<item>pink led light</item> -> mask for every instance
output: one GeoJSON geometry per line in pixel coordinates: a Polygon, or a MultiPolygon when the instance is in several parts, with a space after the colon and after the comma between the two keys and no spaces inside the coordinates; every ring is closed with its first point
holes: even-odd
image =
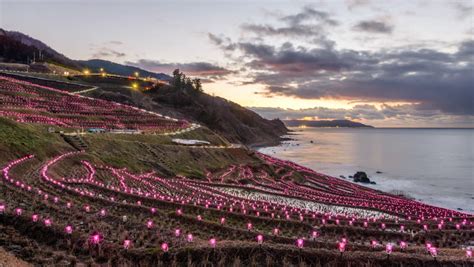
{"type": "Polygon", "coordinates": [[[72,235],[73,230],[72,226],[68,225],[65,227],[65,233],[70,235],[71,233],[72,235]]]}
{"type": "Polygon", "coordinates": [[[437,249],[436,247],[432,246],[429,250],[431,256],[433,257],[437,257],[438,254],[437,249]]]}
{"type": "Polygon", "coordinates": [[[162,243],[161,246],[162,251],[164,252],[168,252],[169,251],[169,247],[167,243],[162,243]]]}
{"type": "Polygon", "coordinates": [[[251,230],[253,226],[252,227],[252,223],[248,222],[250,223],[247,223],[247,229],[250,231],[251,230]]]}
{"type": "Polygon", "coordinates": [[[46,219],[44,220],[44,224],[46,227],[50,227],[52,224],[52,223],[51,219],[46,219]]]}
{"type": "Polygon", "coordinates": [[[211,238],[209,241],[211,247],[214,248],[216,247],[216,244],[217,242],[215,238],[211,238]]]}
{"type": "Polygon", "coordinates": [[[279,233],[279,229],[278,228],[274,228],[273,230],[273,234],[276,235],[280,234],[279,233]]]}
{"type": "Polygon", "coordinates": [[[181,235],[181,230],[179,229],[175,229],[175,236],[178,237],[181,235]]]}
{"type": "Polygon", "coordinates": [[[426,245],[425,246],[427,251],[429,251],[431,249],[432,245],[431,243],[426,243],[426,245]]]}
{"type": "Polygon", "coordinates": [[[179,209],[176,211],[177,215],[182,215],[182,211],[183,210],[179,209]]]}
{"type": "Polygon", "coordinates": [[[0,213],[4,213],[6,208],[7,207],[3,204],[0,204],[0,213]]]}
{"type": "Polygon", "coordinates": [[[318,232],[314,230],[314,232],[313,230],[311,235],[313,239],[315,239],[319,236],[319,232],[318,232]]]}
{"type": "Polygon", "coordinates": [[[222,224],[225,224],[225,219],[223,216],[220,220],[221,225],[222,224]]]}
{"type": "Polygon", "coordinates": [[[297,247],[301,249],[302,247],[303,249],[304,244],[304,240],[302,239],[297,239],[296,243],[297,247]]]}
{"type": "Polygon", "coordinates": [[[149,220],[148,220],[146,224],[147,228],[150,229],[153,227],[153,221],[149,220]]]}
{"type": "Polygon", "coordinates": [[[338,248],[341,253],[342,253],[344,252],[346,247],[346,243],[344,242],[339,242],[338,244],[338,248]]]}
{"type": "Polygon", "coordinates": [[[466,257],[468,258],[472,258],[472,250],[471,249],[467,249],[466,252],[466,257]]]}
{"type": "Polygon", "coordinates": [[[187,241],[189,242],[193,242],[193,235],[192,234],[188,234],[187,237],[187,241]]]}
{"type": "Polygon", "coordinates": [[[105,215],[106,217],[106,210],[105,209],[101,209],[100,214],[100,215],[104,217],[105,215]]]}
{"type": "Polygon", "coordinates": [[[151,212],[152,214],[156,213],[156,208],[151,208],[151,212]]]}
{"type": "Polygon", "coordinates": [[[257,234],[257,242],[258,244],[262,244],[263,242],[263,237],[260,233],[258,236],[257,234]]]}
{"type": "Polygon", "coordinates": [[[127,250],[131,247],[131,242],[132,244],[131,240],[124,240],[123,244],[123,248],[127,250]]]}
{"type": "Polygon", "coordinates": [[[197,215],[197,219],[198,221],[202,221],[202,216],[201,215],[197,215]]]}
{"type": "Polygon", "coordinates": [[[90,212],[90,206],[88,205],[87,204],[84,208],[86,212],[90,212]]]}
{"type": "Polygon", "coordinates": [[[32,217],[32,221],[34,222],[38,222],[39,218],[40,217],[36,214],[33,214],[32,217]]]}
{"type": "Polygon", "coordinates": [[[371,243],[371,247],[374,248],[378,245],[378,242],[376,240],[372,240],[371,243]]]}
{"type": "Polygon", "coordinates": [[[393,245],[391,243],[387,243],[389,244],[386,244],[386,248],[385,250],[387,254],[391,254],[393,250],[393,245]]]}
{"type": "Polygon", "coordinates": [[[405,228],[405,226],[403,225],[400,226],[400,231],[404,232],[405,228]]]}
{"type": "Polygon", "coordinates": [[[15,211],[15,215],[20,216],[22,215],[23,211],[21,208],[16,208],[15,211]]]}
{"type": "Polygon", "coordinates": [[[407,243],[404,241],[400,241],[400,247],[402,250],[407,248],[407,243]]]}
{"type": "Polygon", "coordinates": [[[90,239],[90,243],[96,245],[97,245],[101,242],[101,238],[100,234],[95,234],[91,236],[90,239]]]}

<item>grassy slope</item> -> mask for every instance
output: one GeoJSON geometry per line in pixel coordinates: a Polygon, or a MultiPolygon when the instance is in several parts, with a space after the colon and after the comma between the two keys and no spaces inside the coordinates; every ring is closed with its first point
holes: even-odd
{"type": "MultiPolygon", "coordinates": [[[[156,135],[134,135],[102,134],[91,134],[83,137],[88,146],[87,156],[91,161],[116,167],[125,167],[136,172],[145,172],[153,170],[166,176],[182,175],[199,178],[204,178],[204,169],[214,169],[223,168],[228,165],[238,163],[252,162],[256,161],[245,149],[238,149],[193,148],[189,147],[172,145],[171,137],[156,135]]],[[[35,154],[38,159],[42,161],[74,149],[64,141],[58,133],[48,133],[48,127],[34,124],[22,124],[0,117],[0,165],[28,154],[35,154]]],[[[217,145],[225,144],[225,140],[204,128],[172,137],[193,138],[212,141],[210,142],[217,145]]]]}
{"type": "Polygon", "coordinates": [[[40,159],[45,159],[72,149],[58,134],[48,133],[48,127],[44,126],[27,124],[20,124],[8,119],[0,117],[0,162],[4,162],[21,157],[27,154],[35,154],[40,159]]]}

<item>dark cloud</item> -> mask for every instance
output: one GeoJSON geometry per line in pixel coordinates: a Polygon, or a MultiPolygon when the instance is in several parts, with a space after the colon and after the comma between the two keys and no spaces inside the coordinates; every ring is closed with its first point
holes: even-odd
{"type": "Polygon", "coordinates": [[[335,26],[339,25],[339,22],[331,18],[330,14],[326,12],[320,11],[308,6],[305,6],[302,11],[296,14],[282,17],[281,20],[287,22],[291,25],[300,25],[303,23],[310,21],[316,21],[316,22],[328,25],[335,26]]]}
{"type": "Polygon", "coordinates": [[[142,68],[151,71],[162,73],[171,73],[175,69],[179,69],[187,75],[194,76],[212,78],[224,76],[229,74],[233,72],[222,67],[206,62],[179,63],[166,63],[155,60],[141,59],[135,62],[125,62],[126,64],[142,68]]]}
{"type": "MultiPolygon", "coordinates": [[[[317,10],[311,7],[306,7],[300,12],[293,15],[278,17],[277,21],[279,24],[283,23],[283,25],[275,26],[268,24],[245,24],[240,27],[244,30],[244,32],[252,33],[261,38],[270,37],[297,38],[301,40],[308,40],[312,43],[320,45],[320,46],[329,48],[334,46],[334,42],[326,38],[327,34],[327,29],[339,25],[339,22],[331,17],[329,13],[317,10]]],[[[220,41],[214,39],[215,36],[209,36],[213,42],[220,41]]]]}
{"type": "Polygon", "coordinates": [[[416,108],[423,109],[432,109],[454,114],[474,114],[474,82],[473,67],[474,41],[467,41],[460,44],[457,52],[453,53],[442,52],[430,49],[408,50],[400,49],[392,51],[376,52],[372,53],[361,51],[295,47],[289,42],[277,47],[269,45],[248,43],[235,43],[234,46],[243,53],[247,68],[253,70],[253,82],[267,85],[263,95],[270,96],[279,95],[307,99],[317,99],[326,98],[365,101],[400,102],[420,103],[416,108]]]}
{"type": "Polygon", "coordinates": [[[389,25],[386,23],[381,21],[371,20],[364,20],[366,21],[361,21],[358,23],[353,27],[355,30],[367,32],[372,33],[391,34],[393,30],[393,26],[389,25]]]}
{"type": "Polygon", "coordinates": [[[235,50],[236,48],[235,44],[233,44],[230,38],[224,37],[220,37],[214,34],[210,33],[208,33],[209,40],[214,44],[218,46],[222,49],[224,50],[231,51],[235,50]]]}
{"type": "MultiPolygon", "coordinates": [[[[400,47],[391,50],[387,49],[372,52],[360,50],[336,49],[335,46],[317,47],[313,45],[295,45],[290,42],[279,45],[274,45],[262,35],[264,41],[256,42],[242,39],[238,42],[233,42],[228,38],[222,37],[211,39],[216,35],[210,35],[211,40],[224,51],[238,54],[238,62],[247,68],[251,81],[246,83],[264,84],[265,89],[259,93],[268,97],[281,96],[305,99],[339,99],[348,101],[392,103],[396,102],[411,103],[410,108],[404,107],[403,111],[424,116],[431,114],[474,115],[474,41],[470,40],[458,44],[458,51],[450,52],[413,46],[400,47]]],[[[291,24],[297,24],[307,20],[306,10],[295,15],[285,17],[291,24]]],[[[386,107],[383,116],[390,116],[389,112],[400,113],[401,109],[394,111],[386,107]]],[[[268,36],[277,27],[261,29],[268,36]]],[[[378,31],[386,31],[386,25],[374,27],[378,31]]],[[[234,56],[228,60],[235,60],[234,56]]]]}

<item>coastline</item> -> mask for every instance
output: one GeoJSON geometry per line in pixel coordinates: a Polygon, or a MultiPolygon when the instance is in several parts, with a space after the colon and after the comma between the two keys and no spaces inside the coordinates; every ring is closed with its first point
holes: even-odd
{"type": "MultiPolygon", "coordinates": [[[[436,187],[442,186],[428,180],[423,186],[417,185],[415,181],[411,181],[417,176],[415,174],[405,177],[389,172],[383,169],[379,169],[374,166],[369,166],[365,168],[357,167],[353,164],[345,164],[340,162],[336,162],[329,163],[325,161],[317,161],[313,158],[309,159],[305,159],[299,152],[304,145],[308,143],[308,139],[296,133],[300,132],[303,133],[304,129],[299,130],[292,129],[291,141],[284,141],[277,145],[256,147],[255,149],[260,152],[284,160],[288,160],[338,179],[381,191],[387,193],[396,195],[401,194],[416,201],[439,207],[470,214],[474,214],[474,210],[464,200],[459,201],[460,195],[467,199],[468,203],[474,200],[473,196],[465,196],[461,194],[455,194],[452,198],[444,196],[430,195],[430,190],[436,191],[436,187]],[[378,184],[355,183],[351,177],[356,171],[366,171],[370,179],[378,184]]],[[[316,147],[314,149],[321,150],[333,144],[321,144],[321,140],[315,138],[311,145],[316,147]]],[[[282,138],[288,138],[284,134],[282,138]]],[[[370,130],[378,129],[380,128],[367,129],[370,130]]],[[[333,130],[342,128],[333,128],[333,130]]]]}

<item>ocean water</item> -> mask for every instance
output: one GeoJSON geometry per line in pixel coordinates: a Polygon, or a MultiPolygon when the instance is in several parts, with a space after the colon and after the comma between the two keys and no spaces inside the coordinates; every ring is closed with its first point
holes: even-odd
{"type": "Polygon", "coordinates": [[[293,134],[289,137],[296,140],[285,142],[279,146],[260,148],[260,152],[283,159],[290,160],[319,172],[338,177],[343,174],[349,182],[353,180],[347,177],[358,171],[365,171],[371,180],[378,184],[366,186],[388,192],[401,191],[405,194],[418,200],[429,204],[456,210],[460,208],[465,212],[474,214],[474,130],[470,129],[394,129],[324,128],[292,128],[293,134]]]}

